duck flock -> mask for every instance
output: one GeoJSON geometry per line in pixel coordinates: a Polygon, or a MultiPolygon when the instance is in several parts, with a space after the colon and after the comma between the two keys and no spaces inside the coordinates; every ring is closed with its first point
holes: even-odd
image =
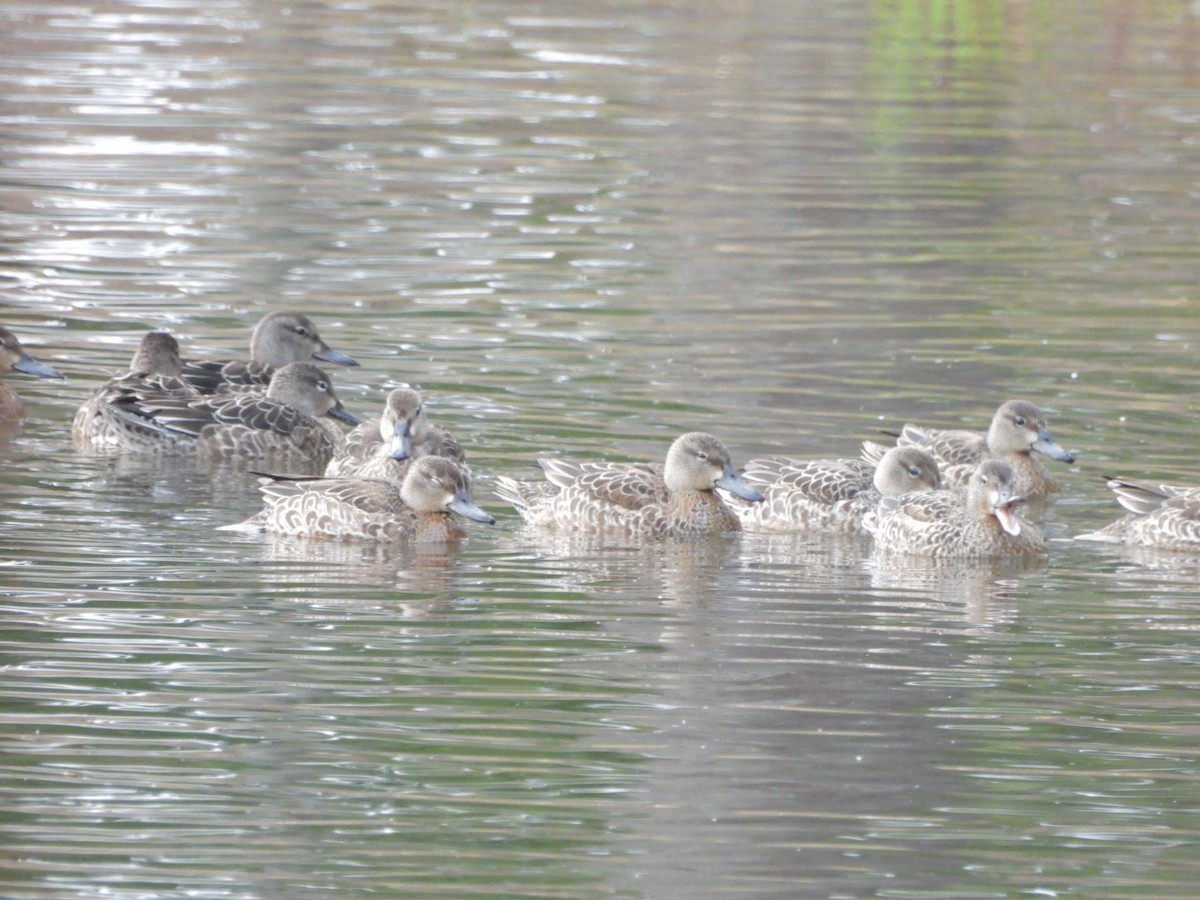
{"type": "MultiPolygon", "coordinates": [[[[471,474],[463,447],[444,429],[428,421],[420,393],[403,387],[390,391],[378,420],[363,423],[340,403],[329,375],[317,363],[357,367],[357,361],[329,347],[308,317],[288,311],[265,315],[252,332],[249,360],[184,361],[175,338],[164,331],[145,334],[127,371],[95,389],[75,414],[71,433],[77,446],[90,451],[127,454],[195,454],[265,463],[296,463],[320,475],[264,474],[262,511],[223,529],[293,536],[386,541],[450,541],[465,535],[462,519],[493,525],[495,520],[471,499],[471,474]]],[[[692,431],[672,442],[662,464],[581,462],[558,458],[538,459],[545,480],[496,479],[496,497],[512,505],[529,527],[562,532],[609,532],[653,538],[722,531],[829,532],[870,534],[882,553],[931,557],[994,557],[1045,552],[1045,539],[1026,513],[1062,485],[1038,457],[1070,463],[1074,458],[1052,439],[1041,409],[1022,399],[1001,404],[986,433],[903,425],[893,446],[864,441],[861,458],[808,460],[779,457],[752,459],[739,474],[726,447],[712,434],[692,431]]],[[[1107,482],[1128,514],[1081,539],[1183,551],[1200,550],[1200,488],[1113,479],[1107,482]]],[[[30,356],[12,332],[0,326],[0,372],[61,379],[60,373],[30,356]]],[[[26,411],[15,391],[0,382],[0,422],[20,421],[26,411]]]]}

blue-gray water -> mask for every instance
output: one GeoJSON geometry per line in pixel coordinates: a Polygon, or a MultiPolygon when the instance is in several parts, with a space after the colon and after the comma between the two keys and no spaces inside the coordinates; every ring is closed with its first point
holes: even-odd
{"type": "Polygon", "coordinates": [[[1113,473],[1199,483],[1195,361],[1200,179],[1200,17],[1184,2],[994,2],[462,3],[53,0],[0,7],[0,319],[66,381],[6,377],[30,407],[25,426],[0,432],[0,894],[7,898],[288,898],[309,896],[752,897],[1193,897],[1200,874],[1200,760],[1196,751],[1200,558],[1140,555],[1068,540],[1119,515],[1102,477],[1113,473]],[[879,566],[868,543],[753,534],[644,547],[536,537],[490,494],[495,475],[529,475],[539,453],[658,460],[675,434],[699,428],[719,434],[740,462],[764,454],[855,456],[859,441],[907,421],[981,427],[1007,396],[1035,399],[1079,463],[1057,468],[1068,488],[1045,514],[1052,552],[1032,564],[879,566]],[[278,308],[308,312],[329,342],[364,365],[333,372],[346,405],[368,417],[391,385],[413,383],[470,452],[478,501],[501,519],[452,553],[263,540],[213,530],[258,508],[255,480],[238,467],[79,456],[68,438],[73,410],[151,328],[170,328],[191,357],[242,355],[255,320],[278,308]]]}

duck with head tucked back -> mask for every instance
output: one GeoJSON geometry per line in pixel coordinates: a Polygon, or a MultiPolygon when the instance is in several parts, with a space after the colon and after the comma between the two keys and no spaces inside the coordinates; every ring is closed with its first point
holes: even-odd
{"type": "Polygon", "coordinates": [[[1021,400],[1010,400],[1001,405],[996,412],[986,435],[966,430],[937,430],[906,423],[897,441],[898,446],[915,446],[928,452],[937,462],[946,486],[967,485],[979,463],[987,458],[1001,459],[1013,468],[1013,489],[1027,499],[1036,499],[1061,489],[1062,485],[1033,455],[1035,451],[1057,461],[1072,463],[1075,457],[1055,443],[1048,430],[1043,412],[1034,404],[1021,400]]]}
{"type": "Polygon", "coordinates": [[[310,362],[314,360],[345,366],[359,366],[354,359],[333,349],[320,337],[314,324],[304,315],[293,312],[275,312],[262,317],[253,331],[250,344],[251,360],[186,361],[183,365],[181,378],[201,393],[208,394],[237,390],[265,391],[275,369],[294,362],[310,362]]]}
{"type": "Polygon", "coordinates": [[[109,401],[109,412],[121,420],[121,449],[162,454],[198,453],[220,458],[255,458],[283,452],[309,464],[324,468],[341,433],[328,419],[336,419],[356,426],[361,421],[343,407],[326,372],[309,363],[291,363],[276,370],[266,394],[240,392],[212,395],[186,395],[178,392],[143,388],[114,394],[109,401]]]}
{"type": "Polygon", "coordinates": [[[864,517],[864,526],[874,537],[877,549],[881,552],[939,558],[996,557],[1044,552],[1047,546],[1039,530],[1019,516],[1016,509],[1025,500],[1013,490],[1013,469],[1008,463],[990,458],[976,467],[965,488],[914,493],[882,497],[876,511],[864,517]]]}
{"type": "MultiPolygon", "coordinates": [[[[753,459],[748,462],[744,474],[745,479],[764,496],[763,502],[751,504],[735,501],[731,505],[747,531],[797,532],[814,531],[864,535],[863,518],[876,507],[883,496],[938,489],[941,485],[937,464],[930,455],[915,447],[879,447],[880,457],[876,463],[868,459],[829,459],[805,461],[782,457],[753,459]]],[[[868,442],[864,447],[864,457],[878,446],[868,442]]]]}
{"type": "Polygon", "coordinates": [[[140,391],[158,391],[179,393],[185,396],[196,395],[194,390],[179,378],[183,365],[177,340],[167,332],[150,332],[143,336],[133,357],[128,371],[112,378],[95,390],[76,412],[72,426],[72,436],[78,445],[96,450],[116,450],[121,448],[124,431],[122,419],[112,414],[110,404],[114,398],[140,391]]]}
{"type": "Polygon", "coordinates": [[[444,429],[428,421],[422,397],[416,390],[398,388],[389,392],[381,415],[378,420],[365,423],[347,433],[337,447],[324,475],[330,477],[377,478],[401,483],[412,459],[428,456],[435,456],[453,459],[465,468],[465,454],[460,444],[444,429]]]}
{"type": "Polygon", "coordinates": [[[1120,544],[1171,551],[1200,552],[1200,488],[1166,484],[1156,484],[1114,478],[1107,481],[1108,486],[1117,496],[1118,502],[1129,511],[1127,515],[1097,531],[1082,535],[1078,539],[1120,544]]]}
{"type": "Polygon", "coordinates": [[[713,435],[694,431],[677,438],[669,448],[664,468],[643,464],[570,461],[552,458],[538,460],[548,482],[520,482],[504,477],[497,479],[497,495],[513,505],[529,525],[568,531],[619,532],[653,537],[741,530],[739,518],[714,491],[719,487],[749,502],[760,502],[763,496],[736,473],[727,450],[713,435]]]}
{"type": "MultiPolygon", "coordinates": [[[[63,378],[57,370],[34,359],[24,348],[16,336],[6,327],[0,326],[0,376],[14,371],[41,378],[63,378]]],[[[17,393],[5,384],[0,381],[0,423],[17,421],[25,416],[25,407],[17,393]]]]}
{"type": "Polygon", "coordinates": [[[399,485],[387,480],[352,478],[289,479],[285,476],[267,476],[274,479],[263,485],[265,509],[244,522],[220,527],[224,530],[303,537],[389,541],[451,542],[467,534],[453,515],[492,525],[495,520],[470,499],[470,477],[454,460],[436,457],[415,459],[399,485]]]}

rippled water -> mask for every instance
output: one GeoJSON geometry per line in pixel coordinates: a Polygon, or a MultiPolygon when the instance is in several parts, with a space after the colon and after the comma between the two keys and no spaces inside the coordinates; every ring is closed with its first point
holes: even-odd
{"type": "Polygon", "coordinates": [[[5,322],[65,383],[8,376],[31,410],[25,426],[0,432],[1,825],[4,897],[590,896],[1189,897],[1200,874],[1200,774],[1195,746],[1200,562],[1069,542],[1119,514],[1101,478],[1114,473],[1196,482],[1195,340],[1200,20],[1181,3],[670,3],[120,2],[86,5],[63,1],[0,8],[0,260],[5,322]],[[656,460],[680,431],[713,430],[742,462],[765,453],[854,456],[859,440],[908,420],[981,427],[1006,396],[1027,396],[1047,408],[1057,440],[1080,455],[1046,521],[1053,552],[1034,563],[943,566],[878,564],[865,542],[754,534],[642,548],[531,535],[490,493],[496,474],[525,475],[540,452],[656,460]],[[343,400],[367,417],[392,385],[412,382],[470,451],[478,500],[501,519],[453,553],[256,539],[213,530],[258,508],[254,479],[235,466],[88,457],[71,448],[69,418],[94,384],[122,367],[147,328],[170,328],[193,357],[239,355],[262,313],[301,309],[363,367],[334,373],[343,400]]]}

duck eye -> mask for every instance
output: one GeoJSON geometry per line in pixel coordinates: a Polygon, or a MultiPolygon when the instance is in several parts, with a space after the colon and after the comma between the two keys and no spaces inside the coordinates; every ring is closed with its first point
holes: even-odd
{"type": "Polygon", "coordinates": [[[319,391],[328,391],[329,387],[328,383],[322,380],[317,382],[317,387],[319,391]]]}
{"type": "Polygon", "coordinates": [[[698,460],[705,461],[709,459],[708,454],[702,451],[698,451],[696,455],[698,460]]]}
{"type": "Polygon", "coordinates": [[[303,326],[297,326],[293,329],[295,333],[301,336],[306,336],[310,333],[307,328],[303,326]]]}
{"type": "Polygon", "coordinates": [[[1022,416],[1017,416],[1014,421],[1018,425],[1023,427],[1026,423],[1026,419],[1022,416]]]}
{"type": "Polygon", "coordinates": [[[919,477],[921,473],[920,467],[914,466],[910,466],[908,469],[909,474],[914,477],[919,477]]]}

